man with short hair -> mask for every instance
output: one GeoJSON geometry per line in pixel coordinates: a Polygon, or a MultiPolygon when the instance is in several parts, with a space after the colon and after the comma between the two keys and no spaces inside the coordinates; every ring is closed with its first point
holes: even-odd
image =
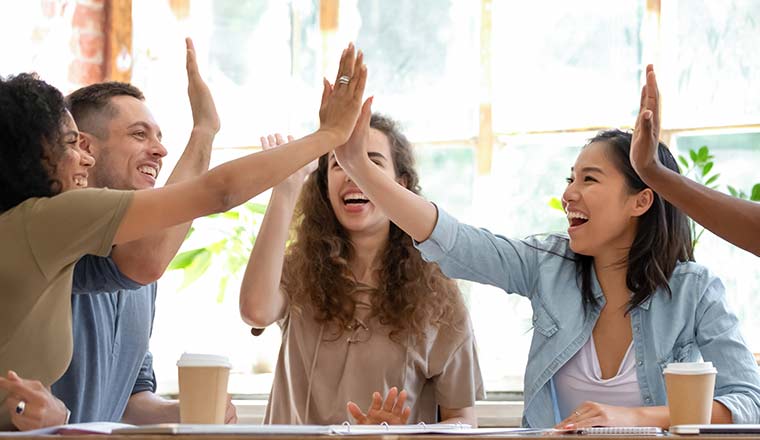
{"type": "MultiPolygon", "coordinates": [[[[109,258],[87,255],[78,262],[74,273],[72,303],[74,346],[72,361],[67,371],[52,387],[53,394],[64,402],[71,413],[69,422],[114,421],[142,424],[180,421],[178,402],[156,396],[156,381],[148,348],[155,311],[156,283],[180,247],[190,227],[188,223],[157,232],[151,237],[114,247],[109,258]]],[[[80,145],[97,160],[90,173],[90,186],[127,190],[140,190],[154,187],[166,153],[160,128],[145,104],[142,92],[128,83],[107,82],[84,87],[67,96],[66,103],[80,130],[80,145]]],[[[185,150],[167,182],[171,184],[202,174],[208,169],[212,142],[220,124],[211,94],[199,74],[192,42],[187,40],[188,91],[194,122],[192,133],[185,150]]],[[[234,423],[237,419],[235,409],[229,400],[225,422],[234,423]]]]}

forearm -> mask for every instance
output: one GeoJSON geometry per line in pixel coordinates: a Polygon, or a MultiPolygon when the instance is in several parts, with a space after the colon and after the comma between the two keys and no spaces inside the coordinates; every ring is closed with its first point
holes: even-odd
{"type": "Polygon", "coordinates": [[[468,424],[475,428],[478,426],[476,412],[474,407],[469,407],[457,409],[451,409],[440,407],[441,417],[441,423],[457,424],[456,423],[468,424]]]}
{"type": "Polygon", "coordinates": [[[642,171],[642,178],[651,188],[700,224],[722,238],[760,257],[760,205],[752,202],[735,198],[709,188],[691,180],[660,165],[656,165],[649,170],[642,171]]]}
{"type": "MultiPolygon", "coordinates": [[[[667,406],[656,406],[652,407],[642,407],[638,408],[638,418],[640,426],[658,426],[666,429],[671,425],[670,414],[667,406]]],[[[717,424],[728,424],[733,423],[730,411],[722,404],[713,400],[712,409],[712,413],[710,423],[717,424]]]]}
{"type": "Polygon", "coordinates": [[[113,240],[113,244],[120,244],[141,238],[150,232],[187,222],[195,218],[213,213],[226,211],[241,204],[280,182],[294,172],[331,149],[339,139],[336,135],[320,129],[315,133],[277,148],[253,154],[223,164],[196,178],[154,190],[139,191],[135,193],[113,240]]]}
{"type": "Polygon", "coordinates": [[[280,286],[286,244],[289,233],[289,228],[299,191],[283,191],[275,188],[253,248],[241,286],[239,303],[241,316],[246,323],[257,328],[264,328],[279,319],[285,314],[286,300],[280,286]]]}
{"type": "Polygon", "coordinates": [[[371,201],[376,206],[381,210],[398,226],[418,242],[423,242],[429,237],[435,226],[437,218],[437,211],[434,205],[430,202],[410,191],[380,171],[370,159],[366,158],[356,164],[344,166],[344,170],[371,201]]]}
{"type": "MultiPolygon", "coordinates": [[[[131,279],[141,284],[148,284],[157,280],[161,277],[181,246],[191,225],[191,221],[183,224],[164,229],[156,233],[138,240],[117,246],[112,253],[112,257],[121,272],[131,279]]],[[[186,148],[168,180],[167,185],[183,181],[197,176],[208,170],[211,148],[215,133],[212,129],[196,127],[192,132],[186,148]]]]}
{"type": "Polygon", "coordinates": [[[132,395],[129,400],[122,419],[123,423],[139,425],[161,423],[175,423],[179,422],[179,402],[175,400],[170,400],[164,399],[149,391],[144,391],[132,395]]]}

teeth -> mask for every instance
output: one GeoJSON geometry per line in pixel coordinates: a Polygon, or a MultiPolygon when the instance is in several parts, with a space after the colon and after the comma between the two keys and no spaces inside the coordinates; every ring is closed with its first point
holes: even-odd
{"type": "Polygon", "coordinates": [[[74,182],[76,186],[85,187],[87,186],[87,179],[79,176],[75,177],[74,178],[74,182]]]}
{"type": "Polygon", "coordinates": [[[157,171],[155,168],[146,165],[138,167],[138,171],[143,172],[141,173],[147,174],[155,178],[157,177],[157,171]]]}
{"type": "Polygon", "coordinates": [[[344,202],[351,201],[368,201],[368,198],[362,193],[351,193],[344,196],[344,202]]]}
{"type": "Polygon", "coordinates": [[[579,219],[588,220],[588,217],[585,215],[579,212],[572,211],[567,213],[567,218],[570,219],[578,218],[579,219]]]}

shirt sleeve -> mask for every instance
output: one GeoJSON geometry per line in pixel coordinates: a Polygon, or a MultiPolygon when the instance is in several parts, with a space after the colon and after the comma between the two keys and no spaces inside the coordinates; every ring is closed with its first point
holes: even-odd
{"type": "Polygon", "coordinates": [[[472,329],[468,323],[467,335],[458,347],[451,353],[439,374],[433,378],[435,385],[436,401],[441,407],[455,409],[470,407],[475,405],[475,401],[485,399],[483,380],[478,359],[476,345],[472,329]]]}
{"type": "Polygon", "coordinates": [[[132,198],[132,192],[103,189],[79,189],[65,192],[53,197],[37,199],[26,214],[25,223],[27,239],[37,264],[44,275],[49,279],[59,272],[62,268],[79,260],[83,255],[92,254],[106,257],[110,252],[113,239],[132,198]]]}
{"type": "Polygon", "coordinates": [[[704,360],[712,362],[717,371],[715,390],[715,400],[723,404],[731,411],[733,422],[739,424],[756,423],[760,416],[760,374],[754,357],[740,334],[738,318],[728,309],[723,283],[716,277],[711,277],[703,296],[697,308],[696,322],[697,328],[697,341],[704,360]]]}
{"type": "Polygon", "coordinates": [[[448,277],[467,280],[498,287],[507,292],[520,294],[530,297],[536,287],[539,271],[538,246],[532,246],[526,241],[509,239],[492,233],[485,229],[476,228],[459,222],[443,210],[438,207],[438,217],[436,225],[431,235],[426,241],[415,244],[426,261],[437,263],[448,277]]]}
{"type": "Polygon", "coordinates": [[[101,257],[93,255],[85,255],[76,264],[73,275],[72,292],[76,294],[111,293],[121,290],[135,290],[143,286],[124,275],[110,256],[106,257],[101,257]]]}
{"type": "Polygon", "coordinates": [[[157,389],[157,380],[152,366],[153,358],[151,353],[149,350],[145,355],[131,394],[133,395],[141,392],[148,391],[155,393],[157,389]]]}

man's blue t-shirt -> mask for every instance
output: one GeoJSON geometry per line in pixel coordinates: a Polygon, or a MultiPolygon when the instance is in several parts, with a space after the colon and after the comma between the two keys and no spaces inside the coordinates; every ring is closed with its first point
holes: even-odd
{"type": "Polygon", "coordinates": [[[78,261],[73,275],[72,316],[73,338],[73,355],[71,363],[65,374],[51,386],[54,395],[63,401],[71,412],[70,423],[101,421],[117,422],[121,420],[130,396],[141,391],[156,391],[156,381],[152,365],[152,356],[148,349],[155,311],[156,283],[143,286],[131,280],[121,273],[112,259],[88,255],[78,261]]]}

